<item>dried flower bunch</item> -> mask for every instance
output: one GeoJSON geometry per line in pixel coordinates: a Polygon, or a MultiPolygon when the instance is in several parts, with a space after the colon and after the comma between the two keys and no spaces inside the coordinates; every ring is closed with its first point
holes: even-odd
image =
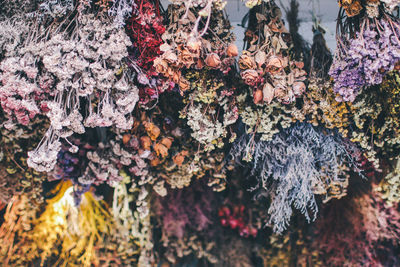
{"type": "Polygon", "coordinates": [[[168,21],[168,27],[162,37],[165,43],[161,47],[162,55],[156,59],[154,63],[157,71],[162,74],[175,84],[182,93],[190,88],[190,84],[184,76],[186,70],[200,70],[204,68],[217,71],[221,71],[225,74],[229,72],[234,62],[234,58],[238,53],[236,46],[232,44],[234,37],[230,30],[230,25],[228,21],[220,10],[222,8],[220,2],[210,0],[205,2],[207,6],[203,7],[203,3],[194,3],[203,1],[190,1],[185,4],[181,1],[174,1],[174,4],[169,6],[167,11],[168,21]]]}
{"type": "Polygon", "coordinates": [[[114,147],[121,147],[121,155],[126,154],[130,160],[120,162],[126,166],[132,176],[137,178],[141,184],[145,183],[158,184],[154,187],[160,195],[165,195],[166,191],[163,185],[165,181],[173,188],[181,188],[189,186],[193,178],[200,178],[205,177],[216,190],[223,190],[225,183],[226,171],[224,159],[224,151],[219,149],[209,152],[198,151],[198,147],[195,141],[191,136],[185,121],[179,118],[177,107],[181,106],[179,94],[167,92],[160,96],[160,101],[158,106],[152,110],[137,112],[138,117],[133,128],[129,131],[119,131],[116,137],[116,141],[114,147]]]}
{"type": "Polygon", "coordinates": [[[291,36],[283,23],[281,9],[272,1],[268,1],[268,3],[264,2],[260,5],[253,8],[250,12],[255,12],[255,21],[250,20],[246,35],[247,48],[240,57],[239,62],[239,66],[241,70],[241,76],[244,81],[252,90],[255,104],[269,104],[275,99],[279,102],[287,104],[295,101],[295,98],[301,96],[304,92],[306,88],[304,82],[306,73],[303,69],[304,63],[293,60],[291,51],[292,47],[291,36]]]}
{"type": "Polygon", "coordinates": [[[271,193],[272,201],[268,211],[270,215],[269,224],[273,225],[273,230],[279,233],[286,229],[292,215],[292,206],[301,211],[309,221],[315,220],[318,209],[314,195],[325,195],[328,199],[333,197],[339,198],[345,195],[348,182],[347,170],[351,169],[358,171],[358,158],[360,153],[355,145],[346,140],[334,131],[325,130],[325,134],[322,128],[315,128],[309,124],[303,123],[298,123],[275,135],[271,141],[258,141],[251,135],[244,135],[234,145],[230,153],[234,160],[240,161],[244,158],[252,157],[254,159],[250,164],[252,173],[259,181],[256,187],[271,193]]]}
{"type": "Polygon", "coordinates": [[[47,173],[40,173],[32,169],[27,166],[27,154],[28,150],[33,149],[40,141],[41,137],[44,133],[45,129],[48,124],[42,120],[36,119],[31,125],[25,126],[11,123],[3,120],[1,124],[0,137],[1,146],[0,151],[0,164],[2,172],[1,178],[0,197],[0,201],[6,203],[10,200],[13,195],[19,195],[23,192],[27,198],[28,196],[31,201],[40,203],[42,200],[42,182],[47,179],[47,173]]]}
{"type": "Polygon", "coordinates": [[[17,207],[12,209],[13,216],[20,216],[22,221],[22,225],[13,230],[12,223],[19,222],[11,219],[8,223],[3,225],[4,230],[3,233],[16,237],[19,242],[14,244],[12,240],[7,239],[7,235],[1,236],[2,240],[2,250],[10,252],[6,254],[2,254],[2,258],[8,260],[19,261],[13,257],[9,258],[9,254],[22,255],[28,252],[29,255],[25,255],[19,258],[20,263],[23,259],[25,264],[32,264],[36,261],[42,265],[61,263],[67,263],[73,266],[91,266],[91,264],[96,264],[99,260],[96,256],[97,246],[101,245],[102,240],[101,235],[105,235],[109,234],[112,224],[111,218],[100,202],[94,199],[93,195],[89,192],[83,195],[82,202],[79,207],[75,206],[73,201],[71,184],[67,182],[59,184],[57,195],[48,201],[45,211],[39,215],[37,209],[31,207],[28,202],[24,201],[26,198],[25,194],[15,199],[17,207]],[[32,209],[32,212],[26,212],[27,209],[32,209]]]}
{"type": "MultiPolygon", "coordinates": [[[[130,128],[133,122],[130,115],[139,97],[137,87],[129,83],[130,76],[128,72],[124,70],[124,60],[128,55],[128,48],[131,44],[129,38],[122,29],[113,24],[111,19],[100,12],[98,17],[90,13],[94,10],[90,5],[82,6],[83,2],[77,2],[74,7],[73,1],[60,2],[56,1],[48,1],[41,4],[37,16],[54,17],[50,25],[33,23],[28,22],[29,35],[23,34],[27,27],[22,27],[16,52],[5,52],[6,57],[1,64],[1,105],[10,118],[15,119],[26,126],[37,114],[46,114],[51,121],[51,125],[41,145],[35,150],[31,152],[28,161],[29,165],[40,171],[53,169],[56,161],[57,154],[60,149],[59,138],[66,138],[75,132],[80,134],[85,131],[85,127],[100,127],[115,125],[121,128],[130,128]],[[55,12],[60,11],[56,16],[47,12],[55,12]],[[77,7],[77,12],[68,11],[77,7]],[[53,5],[62,5],[58,9],[53,5]]],[[[11,41],[3,36],[6,43],[11,41]]],[[[7,50],[14,48],[8,44],[7,50]]]]}
{"type": "Polygon", "coordinates": [[[205,1],[204,5],[194,1],[181,5],[171,5],[168,9],[168,27],[162,38],[165,42],[161,47],[163,53],[155,62],[156,69],[172,82],[184,97],[185,108],[181,111],[181,117],[186,119],[193,132],[192,137],[199,142],[204,150],[208,151],[224,146],[223,138],[229,138],[231,125],[238,119],[238,112],[235,99],[235,85],[228,80],[235,75],[232,70],[235,58],[238,54],[237,47],[233,43],[234,39],[230,24],[221,10],[221,3],[217,1],[205,1]]]}
{"type": "Polygon", "coordinates": [[[398,18],[394,17],[384,8],[385,4],[377,0],[357,1],[340,1],[343,10],[339,14],[337,38],[337,49],[331,69],[330,74],[334,80],[334,91],[341,96],[336,97],[338,101],[349,101],[353,102],[360,91],[369,86],[381,84],[385,74],[393,70],[395,65],[400,59],[400,26],[398,18]],[[345,11],[347,17],[343,16],[345,11]]]}
{"type": "Polygon", "coordinates": [[[129,56],[128,65],[136,75],[135,80],[139,90],[139,103],[144,106],[149,107],[157,103],[159,94],[171,87],[169,82],[158,73],[154,65],[154,60],[162,54],[160,47],[164,42],[160,37],[166,31],[163,21],[162,13],[158,1],[154,1],[139,0],[135,0],[134,4],[136,7],[133,12],[126,25],[127,33],[131,39],[132,45],[129,50],[129,56]]]}
{"type": "Polygon", "coordinates": [[[399,246],[399,231],[400,217],[397,207],[391,207],[383,201],[379,193],[373,192],[377,185],[373,185],[372,190],[365,193],[360,196],[356,196],[352,198],[345,198],[337,202],[332,202],[322,211],[323,216],[316,222],[314,240],[311,245],[311,249],[318,253],[324,267],[327,263],[331,266],[394,266],[399,264],[397,253],[399,246]]]}
{"type": "Polygon", "coordinates": [[[393,159],[393,165],[390,169],[390,171],[381,182],[377,188],[377,189],[381,194],[383,199],[387,200],[388,205],[392,205],[400,202],[400,162],[398,158],[397,157],[394,161],[393,159]]]}
{"type": "Polygon", "coordinates": [[[150,212],[148,196],[148,192],[145,187],[131,181],[131,177],[122,172],[123,179],[119,184],[114,187],[112,206],[112,215],[115,222],[115,226],[110,241],[111,245],[110,252],[119,253],[120,264],[132,265],[137,264],[141,266],[148,266],[153,260],[152,226],[150,224],[150,212]]]}
{"type": "Polygon", "coordinates": [[[399,0],[339,0],[338,49],[334,59],[325,42],[324,29],[314,16],[313,43],[310,47],[299,33],[299,2],[290,0],[288,9],[281,2],[286,18],[274,0],[247,0],[245,5],[251,9],[242,22],[249,21],[245,37],[245,50],[240,57],[231,25],[224,10],[225,0],[172,0],[166,12],[157,0],[0,0],[0,262],[13,266],[41,265],[98,266],[296,266],[397,266],[400,246],[400,174],[400,47],[399,0]]]}
{"type": "Polygon", "coordinates": [[[179,258],[186,257],[192,254],[199,258],[205,258],[210,262],[216,263],[215,251],[216,247],[213,241],[213,235],[214,231],[211,227],[215,218],[215,211],[214,207],[218,205],[215,194],[204,181],[195,181],[191,187],[180,190],[171,190],[166,197],[158,197],[155,201],[153,208],[157,216],[159,225],[161,229],[161,237],[158,243],[165,248],[164,254],[159,256],[175,264],[179,258]]]}
{"type": "MultiPolygon", "coordinates": [[[[379,159],[381,156],[392,158],[397,156],[398,138],[398,130],[399,126],[397,116],[399,99],[398,101],[399,80],[397,71],[393,71],[385,75],[380,86],[371,86],[366,89],[366,93],[357,96],[354,102],[342,102],[337,100],[337,94],[333,92],[333,85],[326,75],[311,67],[307,94],[303,95],[301,113],[305,115],[306,120],[314,125],[320,125],[330,129],[338,129],[341,134],[360,146],[363,150],[364,156],[373,164],[376,169],[379,169],[379,159]]],[[[327,53],[315,52],[323,50],[322,42],[318,44],[314,41],[311,60],[312,65],[322,66],[323,65],[329,67],[330,58],[327,53]],[[324,57],[319,58],[317,57],[325,53],[324,57]]]]}
{"type": "Polygon", "coordinates": [[[20,195],[14,195],[10,201],[5,212],[4,218],[4,222],[2,222],[0,229],[0,240],[2,245],[0,249],[0,260],[5,265],[9,265],[20,266],[29,264],[29,260],[26,256],[36,253],[34,248],[27,241],[31,239],[28,233],[35,227],[35,220],[39,211],[40,205],[31,201],[30,197],[24,193],[20,195]]]}

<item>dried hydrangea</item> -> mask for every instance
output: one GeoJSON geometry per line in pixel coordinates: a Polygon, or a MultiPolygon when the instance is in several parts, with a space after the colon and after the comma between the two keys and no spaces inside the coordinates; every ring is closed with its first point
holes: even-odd
{"type": "Polygon", "coordinates": [[[359,153],[357,147],[349,142],[333,131],[326,130],[326,135],[321,128],[315,128],[309,124],[303,123],[299,123],[275,135],[271,141],[264,141],[256,139],[254,135],[244,135],[234,145],[230,154],[237,162],[252,156],[253,160],[250,164],[252,169],[251,173],[256,176],[259,182],[257,188],[271,192],[272,201],[268,211],[271,217],[269,221],[275,231],[279,233],[286,229],[293,212],[292,206],[301,211],[309,221],[316,218],[318,208],[314,195],[319,194],[341,198],[345,193],[348,182],[346,172],[348,168],[358,170],[357,157],[359,153]]]}

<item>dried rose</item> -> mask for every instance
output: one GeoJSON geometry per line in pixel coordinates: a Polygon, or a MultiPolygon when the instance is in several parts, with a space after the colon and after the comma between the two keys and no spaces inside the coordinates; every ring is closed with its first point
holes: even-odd
{"type": "Polygon", "coordinates": [[[255,56],[255,61],[257,64],[259,68],[264,64],[266,63],[267,57],[266,53],[263,51],[258,51],[255,56]]]}
{"type": "Polygon", "coordinates": [[[174,163],[178,165],[179,166],[181,166],[182,165],[184,161],[186,156],[188,155],[188,151],[182,150],[184,151],[182,151],[174,156],[173,159],[174,163]]]}
{"type": "Polygon", "coordinates": [[[169,77],[172,77],[172,81],[175,83],[179,83],[180,79],[181,79],[181,75],[180,71],[179,71],[174,72],[171,68],[169,71],[170,76],[169,74],[169,77]]]}
{"type": "Polygon", "coordinates": [[[154,66],[157,72],[162,74],[166,76],[169,76],[167,75],[166,75],[168,70],[168,63],[164,60],[160,58],[156,58],[154,61],[154,66]]]}
{"type": "Polygon", "coordinates": [[[213,68],[217,68],[221,65],[221,61],[219,55],[215,53],[211,53],[206,57],[205,62],[207,66],[213,68]]]}
{"type": "Polygon", "coordinates": [[[294,82],[292,87],[293,89],[293,93],[294,91],[295,96],[301,96],[304,92],[306,88],[305,84],[302,82],[294,82]]]}
{"type": "Polygon", "coordinates": [[[199,49],[200,51],[201,45],[201,41],[193,37],[189,38],[189,39],[186,45],[186,46],[189,50],[190,51],[194,53],[198,53],[199,49]]]}
{"type": "Polygon", "coordinates": [[[238,54],[238,49],[236,45],[234,44],[230,44],[227,48],[226,52],[229,57],[236,57],[238,54]]]}
{"type": "Polygon", "coordinates": [[[190,68],[195,62],[194,59],[195,55],[187,49],[183,49],[180,54],[180,61],[184,64],[186,68],[190,68]]]}
{"type": "Polygon", "coordinates": [[[281,72],[284,67],[282,58],[279,56],[273,56],[268,59],[267,67],[267,71],[273,75],[278,73],[281,72]]]}
{"type": "Polygon", "coordinates": [[[256,64],[252,56],[251,57],[247,51],[244,51],[242,55],[240,56],[238,64],[239,64],[240,69],[245,70],[250,69],[254,69],[256,68],[256,64]]]}
{"type": "Polygon", "coordinates": [[[243,80],[244,80],[246,84],[253,86],[255,85],[258,79],[259,75],[257,71],[252,69],[250,69],[241,73],[241,76],[243,80]]]}
{"type": "Polygon", "coordinates": [[[177,55],[174,52],[170,50],[167,51],[162,55],[162,58],[165,60],[169,63],[175,63],[178,59],[177,55]]]}

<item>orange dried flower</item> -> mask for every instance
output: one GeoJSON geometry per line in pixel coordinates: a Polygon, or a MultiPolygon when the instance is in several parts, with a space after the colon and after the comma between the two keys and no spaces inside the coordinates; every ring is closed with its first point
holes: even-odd
{"type": "Polygon", "coordinates": [[[147,133],[150,137],[152,141],[155,141],[159,136],[161,131],[160,130],[157,126],[152,123],[148,122],[143,122],[143,124],[145,128],[147,133]]]}
{"type": "Polygon", "coordinates": [[[123,137],[123,143],[124,145],[128,144],[131,138],[131,135],[129,134],[124,134],[123,137]]]}
{"type": "Polygon", "coordinates": [[[142,136],[140,139],[140,143],[142,148],[145,150],[150,150],[152,143],[150,137],[146,136],[142,136]]]}
{"type": "Polygon", "coordinates": [[[161,140],[161,144],[162,144],[168,148],[169,149],[170,149],[172,145],[173,139],[169,137],[165,137],[161,140]]]}
{"type": "Polygon", "coordinates": [[[234,44],[230,44],[227,48],[226,52],[229,57],[236,57],[238,54],[238,49],[236,45],[234,44]]]}
{"type": "Polygon", "coordinates": [[[179,89],[184,92],[185,91],[189,89],[190,87],[190,82],[186,79],[184,77],[180,77],[178,85],[179,85],[179,89]]]}
{"type": "Polygon", "coordinates": [[[205,60],[206,65],[209,67],[214,68],[218,68],[220,66],[221,62],[220,57],[215,53],[210,53],[205,60]]]}
{"type": "Polygon", "coordinates": [[[156,167],[156,166],[160,165],[161,162],[159,158],[158,157],[154,157],[150,162],[150,164],[152,167],[156,167]]]}
{"type": "Polygon", "coordinates": [[[257,104],[262,103],[263,99],[263,91],[261,90],[256,90],[254,93],[253,97],[254,99],[254,103],[257,104]]]}
{"type": "Polygon", "coordinates": [[[158,143],[154,145],[154,148],[153,146],[155,153],[156,151],[157,156],[162,156],[160,157],[164,158],[168,156],[168,148],[162,144],[160,143],[158,143]]]}
{"type": "Polygon", "coordinates": [[[195,55],[187,49],[182,49],[179,56],[180,58],[180,60],[186,68],[190,68],[195,62],[194,57],[195,59],[195,55]]]}
{"type": "Polygon", "coordinates": [[[179,166],[181,166],[182,165],[184,161],[186,156],[188,155],[188,151],[184,150],[174,156],[173,159],[174,163],[178,165],[179,166]]]}

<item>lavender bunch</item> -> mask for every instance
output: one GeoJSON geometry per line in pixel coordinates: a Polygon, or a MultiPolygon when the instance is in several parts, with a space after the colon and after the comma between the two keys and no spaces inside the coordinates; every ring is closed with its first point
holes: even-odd
{"type": "Polygon", "coordinates": [[[314,127],[310,124],[304,123],[298,123],[275,135],[271,141],[256,140],[253,135],[244,135],[234,144],[229,156],[238,161],[251,155],[254,159],[250,164],[251,172],[258,180],[258,184],[254,189],[260,189],[270,195],[272,199],[268,212],[270,216],[269,223],[273,225],[273,231],[280,233],[286,229],[293,212],[292,206],[301,211],[308,221],[315,220],[318,209],[314,194],[329,195],[332,187],[342,188],[342,193],[335,197],[341,198],[346,189],[348,177],[345,173],[348,167],[358,170],[358,164],[355,156],[359,153],[357,147],[340,136],[337,132],[314,127]]]}
{"type": "Polygon", "coordinates": [[[365,21],[361,28],[361,31],[357,33],[356,38],[348,40],[344,37],[338,40],[338,51],[335,56],[334,61],[329,73],[335,81],[333,90],[341,96],[336,99],[339,101],[349,101],[353,102],[362,88],[382,83],[383,77],[394,68],[395,64],[400,60],[399,24],[395,21],[382,19],[371,24],[369,21],[365,21]]]}

